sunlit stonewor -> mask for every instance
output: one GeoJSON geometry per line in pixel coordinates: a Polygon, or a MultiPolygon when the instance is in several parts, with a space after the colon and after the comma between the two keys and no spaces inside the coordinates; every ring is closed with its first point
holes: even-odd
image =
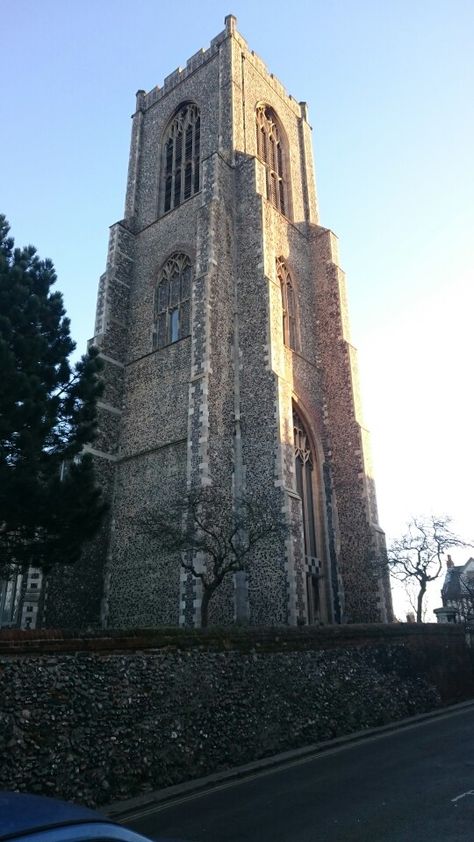
{"type": "Polygon", "coordinates": [[[125,217],[111,228],[107,267],[101,281],[94,342],[103,355],[105,391],[100,408],[100,431],[93,448],[99,474],[110,498],[110,514],[100,539],[85,553],[81,570],[49,585],[46,623],[80,626],[102,623],[115,627],[170,624],[199,625],[201,583],[182,568],[179,554],[164,551],[142,525],[142,514],[165,499],[184,498],[189,489],[211,486],[225,489],[229,500],[264,491],[293,528],[287,535],[271,535],[251,551],[246,571],[228,577],[211,602],[209,622],[294,625],[388,620],[391,616],[390,588],[375,572],[384,548],[384,536],[378,525],[373,480],[357,394],[355,349],[349,343],[343,272],[339,269],[336,235],[319,224],[313,166],[311,129],[306,105],[290,97],[236,30],[236,19],[228,15],[224,31],[148,94],[139,90],[133,122],[125,217]]]}

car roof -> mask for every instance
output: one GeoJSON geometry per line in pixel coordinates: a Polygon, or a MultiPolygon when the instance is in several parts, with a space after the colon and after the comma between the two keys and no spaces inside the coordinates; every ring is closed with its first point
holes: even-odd
{"type": "Polygon", "coordinates": [[[0,841],[8,838],[15,834],[23,834],[29,832],[42,830],[56,826],[92,821],[96,822],[107,821],[103,816],[87,808],[53,799],[35,795],[7,792],[0,792],[0,841]]]}

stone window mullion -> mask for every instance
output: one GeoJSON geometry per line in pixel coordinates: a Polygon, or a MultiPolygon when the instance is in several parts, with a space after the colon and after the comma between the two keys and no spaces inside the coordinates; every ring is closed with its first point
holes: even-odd
{"type": "Polygon", "coordinates": [[[276,262],[277,270],[277,277],[280,283],[282,310],[282,325],[283,341],[285,345],[293,350],[296,350],[296,325],[295,298],[294,289],[291,277],[284,262],[283,258],[278,258],[276,262]]]}
{"type": "Polygon", "coordinates": [[[283,340],[284,344],[287,344],[287,320],[288,316],[287,312],[286,291],[286,285],[280,281],[281,294],[282,306],[283,314],[282,312],[283,335],[283,340]]]}
{"type": "Polygon", "coordinates": [[[321,526],[318,519],[317,502],[318,498],[316,464],[309,439],[299,415],[293,410],[296,489],[301,498],[302,510],[302,521],[306,567],[306,579],[308,614],[308,622],[312,623],[320,621],[324,595],[321,584],[322,570],[322,561],[318,554],[321,538],[321,526]]]}
{"type": "Polygon", "coordinates": [[[155,294],[155,324],[153,332],[153,347],[158,349],[175,342],[189,335],[190,327],[190,301],[192,278],[190,260],[186,254],[175,253],[167,261],[161,272],[155,294]]]}
{"type": "Polygon", "coordinates": [[[194,161],[195,165],[194,176],[193,193],[197,192],[200,188],[200,167],[201,145],[200,120],[200,115],[198,113],[194,123],[194,161]]]}
{"type": "Polygon", "coordinates": [[[171,192],[171,205],[170,209],[174,209],[175,205],[174,198],[175,200],[175,189],[176,167],[176,149],[177,137],[177,133],[175,130],[173,138],[173,150],[172,169],[171,192]]]}
{"type": "Polygon", "coordinates": [[[196,138],[195,133],[195,126],[193,126],[192,135],[191,161],[191,185],[194,185],[195,173],[195,142],[196,138]]]}
{"type": "Polygon", "coordinates": [[[267,199],[283,214],[287,214],[286,199],[286,188],[284,170],[284,159],[281,132],[272,109],[266,106],[258,106],[256,118],[257,134],[257,155],[265,163],[266,173],[267,199]]]}
{"type": "Polygon", "coordinates": [[[169,344],[170,340],[170,314],[171,292],[171,277],[166,277],[167,289],[167,299],[166,306],[167,304],[166,313],[166,344],[169,344]]]}
{"type": "Polygon", "coordinates": [[[185,172],[186,164],[185,149],[186,139],[186,135],[187,121],[183,125],[183,129],[181,137],[181,170],[180,193],[180,203],[182,203],[184,199],[185,172]]]}
{"type": "Polygon", "coordinates": [[[160,200],[159,205],[165,213],[176,208],[186,200],[195,194],[200,188],[199,168],[200,162],[200,114],[198,108],[193,103],[188,103],[180,108],[169,126],[163,142],[163,173],[162,184],[163,196],[160,200]],[[191,150],[187,156],[186,152],[187,140],[191,139],[191,150]]]}

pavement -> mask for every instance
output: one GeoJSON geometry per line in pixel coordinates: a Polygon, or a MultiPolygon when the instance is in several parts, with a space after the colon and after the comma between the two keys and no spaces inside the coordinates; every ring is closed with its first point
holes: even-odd
{"type": "Polygon", "coordinates": [[[254,842],[317,842],[365,842],[415,840],[419,842],[474,840],[474,702],[468,702],[397,723],[280,755],[113,805],[106,811],[114,819],[152,838],[159,836],[183,842],[254,842]]]}

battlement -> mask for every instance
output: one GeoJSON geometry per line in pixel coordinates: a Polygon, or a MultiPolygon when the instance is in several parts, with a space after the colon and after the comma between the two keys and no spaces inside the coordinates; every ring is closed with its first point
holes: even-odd
{"type": "Polygon", "coordinates": [[[162,86],[157,85],[147,93],[143,90],[139,90],[136,95],[136,111],[145,111],[159,101],[180,83],[215,56],[224,40],[229,37],[234,37],[241,47],[247,54],[247,58],[272,86],[277,94],[288,102],[298,116],[302,116],[307,120],[307,109],[305,103],[298,103],[291,94],[289,94],[277,77],[270,73],[265,63],[254,51],[250,49],[246,41],[237,31],[237,18],[228,14],[225,18],[225,29],[213,38],[208,48],[202,48],[192,55],[186,62],[185,67],[178,67],[164,79],[162,86]]]}
{"type": "Polygon", "coordinates": [[[218,53],[220,44],[235,31],[236,17],[229,15],[225,18],[226,28],[213,39],[207,49],[201,48],[186,61],[186,66],[177,68],[165,78],[161,87],[157,85],[147,93],[141,89],[137,93],[136,108],[143,111],[149,108],[164,97],[175,87],[218,53]]]}
{"type": "Polygon", "coordinates": [[[247,60],[251,62],[255,68],[266,80],[280,97],[286,101],[288,106],[292,109],[297,116],[301,116],[307,120],[307,107],[306,103],[300,103],[289,93],[277,77],[269,71],[265,63],[254,51],[249,49],[247,44],[241,36],[237,33],[237,39],[248,52],[247,60]]]}

